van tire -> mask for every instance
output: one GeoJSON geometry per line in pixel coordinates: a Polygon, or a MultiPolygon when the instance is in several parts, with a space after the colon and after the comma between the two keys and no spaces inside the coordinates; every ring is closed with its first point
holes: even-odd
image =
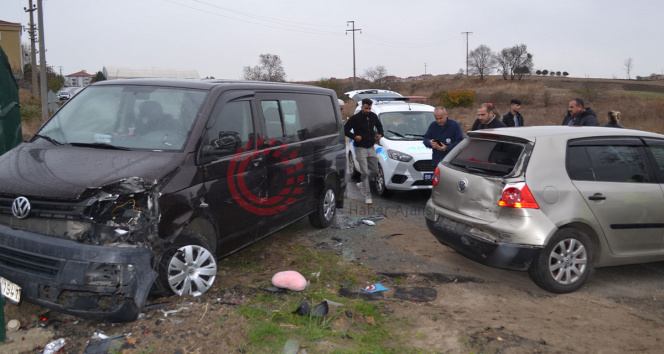
{"type": "Polygon", "coordinates": [[[200,234],[184,230],[174,243],[168,244],[156,259],[156,270],[158,274],[152,288],[151,294],[155,296],[190,295],[198,296],[204,294],[212,287],[216,277],[217,267],[216,258],[205,238],[200,234]],[[184,260],[184,256],[187,252],[196,261],[188,265],[184,260]]]}
{"type": "Polygon", "coordinates": [[[323,229],[331,225],[336,214],[336,207],[337,199],[336,190],[331,182],[327,181],[325,187],[323,194],[316,200],[315,211],[309,215],[309,220],[312,226],[323,229]]]}
{"type": "Polygon", "coordinates": [[[348,152],[348,169],[351,179],[355,180],[359,180],[360,176],[360,172],[357,170],[352,152],[348,152]]]}
{"type": "Polygon", "coordinates": [[[588,236],[580,230],[573,228],[565,228],[557,231],[546,246],[541,250],[535,261],[529,268],[529,274],[531,278],[539,287],[550,292],[562,294],[576,291],[584,285],[593,269],[593,246],[588,236]]]}

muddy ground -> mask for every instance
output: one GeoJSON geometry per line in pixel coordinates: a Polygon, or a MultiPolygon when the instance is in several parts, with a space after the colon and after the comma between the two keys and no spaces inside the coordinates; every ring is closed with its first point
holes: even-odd
{"type": "Polygon", "coordinates": [[[32,353],[54,339],[66,338],[65,352],[82,353],[108,341],[98,342],[99,336],[128,336],[111,343],[111,352],[142,353],[203,353],[242,352],[241,344],[244,339],[242,319],[235,314],[235,307],[261,291],[258,287],[268,285],[275,269],[282,269],[292,245],[307,245],[314,248],[336,250],[345,261],[366,265],[376,273],[381,283],[391,288],[379,302],[387,318],[405,319],[408,326],[391,328],[395,336],[401,336],[411,347],[423,352],[580,353],[661,353],[664,346],[664,263],[596,270],[586,287],[572,294],[556,295],[543,291],[532,283],[525,272],[504,271],[483,266],[468,260],[436,241],[424,224],[423,206],[428,196],[420,193],[396,194],[390,199],[375,198],[372,208],[362,204],[351,185],[345,208],[338,213],[336,228],[321,230],[310,227],[306,219],[264,240],[266,250],[261,257],[268,271],[231,271],[232,256],[221,261],[217,281],[213,289],[201,297],[150,299],[151,304],[168,306],[146,310],[136,322],[121,324],[104,323],[50,312],[28,303],[5,305],[5,321],[18,318],[22,326],[19,331],[8,331],[9,343],[0,344],[0,353],[32,353]],[[431,301],[406,301],[395,298],[395,285],[434,290],[431,301]],[[366,216],[384,216],[374,226],[360,225],[347,229],[366,216]]]}

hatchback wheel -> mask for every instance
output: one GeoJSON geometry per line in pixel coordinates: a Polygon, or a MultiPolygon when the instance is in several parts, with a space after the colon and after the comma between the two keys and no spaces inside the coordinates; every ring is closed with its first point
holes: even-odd
{"type": "Polygon", "coordinates": [[[587,235],[579,230],[571,228],[558,230],[548,244],[541,251],[537,259],[529,268],[529,274],[531,278],[537,285],[546,290],[555,293],[567,293],[575,291],[582,287],[587,280],[593,268],[592,262],[593,252],[591,241],[587,235]]]}

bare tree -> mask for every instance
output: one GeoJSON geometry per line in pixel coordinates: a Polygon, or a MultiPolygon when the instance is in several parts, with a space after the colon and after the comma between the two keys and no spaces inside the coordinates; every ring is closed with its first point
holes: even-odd
{"type": "Polygon", "coordinates": [[[245,80],[265,81],[280,82],[284,82],[286,75],[280,58],[278,55],[270,54],[261,54],[259,57],[259,65],[253,67],[249,66],[245,66],[243,69],[243,76],[245,80]]]}
{"type": "Polygon", "coordinates": [[[505,48],[496,54],[496,59],[504,79],[507,80],[508,76],[512,81],[516,76],[520,81],[523,76],[532,72],[533,68],[533,54],[528,53],[526,44],[520,44],[509,48],[505,48]]]}
{"type": "Polygon", "coordinates": [[[479,75],[481,80],[483,80],[484,76],[488,75],[492,72],[496,65],[497,61],[496,57],[489,47],[485,45],[481,45],[470,52],[468,62],[470,73],[473,75],[479,75]]]}
{"type": "Polygon", "coordinates": [[[625,60],[624,65],[625,67],[628,80],[631,79],[631,71],[633,67],[633,60],[630,56],[629,58],[625,60]]]}
{"type": "Polygon", "coordinates": [[[386,84],[386,78],[388,75],[387,70],[383,65],[378,65],[374,68],[366,68],[362,77],[367,80],[373,82],[377,88],[381,88],[382,86],[386,84]]]}

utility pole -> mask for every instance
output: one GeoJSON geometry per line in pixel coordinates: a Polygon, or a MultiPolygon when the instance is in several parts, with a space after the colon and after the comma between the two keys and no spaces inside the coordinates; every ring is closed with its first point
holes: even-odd
{"type": "Polygon", "coordinates": [[[348,31],[352,32],[353,38],[353,89],[357,88],[356,87],[356,71],[355,50],[355,31],[361,31],[361,29],[355,29],[355,21],[347,21],[347,25],[348,27],[348,23],[352,23],[352,29],[350,30],[346,30],[346,35],[348,31]]]}
{"type": "Polygon", "coordinates": [[[426,71],[427,66],[426,62],[424,63],[425,73],[424,72],[425,76],[427,73],[427,69],[426,71]]]}
{"type": "Polygon", "coordinates": [[[31,44],[31,69],[32,91],[32,95],[34,99],[39,95],[38,89],[38,85],[36,65],[36,46],[35,48],[36,37],[33,12],[37,9],[34,5],[32,0],[29,0],[29,8],[24,7],[24,11],[30,13],[30,28],[28,32],[30,36],[31,44]]]}
{"type": "Polygon", "coordinates": [[[48,108],[47,86],[45,50],[44,28],[43,21],[43,9],[42,0],[37,0],[38,4],[37,6],[38,18],[39,42],[40,66],[40,91],[41,95],[42,117],[43,122],[48,119],[50,114],[48,108]]]}
{"type": "Polygon", "coordinates": [[[465,34],[466,36],[466,70],[466,74],[468,77],[468,35],[474,33],[472,32],[463,32],[460,34],[465,34]]]}

